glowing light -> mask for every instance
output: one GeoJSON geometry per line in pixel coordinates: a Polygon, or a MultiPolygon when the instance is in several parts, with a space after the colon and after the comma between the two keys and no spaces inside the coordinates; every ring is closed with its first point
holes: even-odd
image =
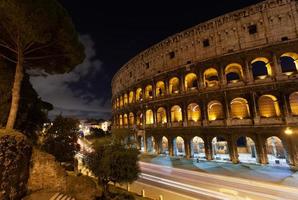
{"type": "Polygon", "coordinates": [[[292,135],[293,134],[293,130],[288,127],[289,128],[286,128],[284,132],[285,132],[286,135],[292,135]]]}

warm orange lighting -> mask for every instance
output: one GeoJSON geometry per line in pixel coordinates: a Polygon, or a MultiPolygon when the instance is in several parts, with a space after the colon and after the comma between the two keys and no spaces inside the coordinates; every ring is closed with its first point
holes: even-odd
{"type": "Polygon", "coordinates": [[[293,134],[293,130],[288,127],[287,127],[284,132],[286,135],[292,135],[293,134]]]}

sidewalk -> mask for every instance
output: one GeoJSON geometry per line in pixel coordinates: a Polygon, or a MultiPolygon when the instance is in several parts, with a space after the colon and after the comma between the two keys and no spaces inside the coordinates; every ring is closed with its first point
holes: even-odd
{"type": "Polygon", "coordinates": [[[236,164],[220,162],[208,161],[200,161],[198,164],[196,160],[189,160],[182,158],[174,158],[167,156],[162,156],[143,154],[141,157],[141,161],[146,162],[178,168],[191,170],[221,175],[236,177],[254,180],[279,184],[297,187],[298,185],[298,172],[293,171],[288,168],[281,168],[269,166],[265,166],[254,164],[236,164]]]}

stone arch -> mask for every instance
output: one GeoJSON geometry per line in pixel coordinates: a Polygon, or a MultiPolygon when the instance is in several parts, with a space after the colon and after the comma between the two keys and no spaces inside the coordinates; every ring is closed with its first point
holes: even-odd
{"type": "Polygon", "coordinates": [[[285,75],[290,75],[294,73],[297,73],[298,69],[298,54],[293,52],[286,52],[280,56],[280,61],[282,73],[287,74],[285,75]]]}
{"type": "Polygon", "coordinates": [[[224,114],[223,107],[221,103],[222,102],[216,101],[218,100],[214,100],[208,103],[207,111],[208,115],[208,120],[210,121],[219,120],[217,119],[222,119],[224,118],[224,114]]]}
{"type": "Polygon", "coordinates": [[[164,135],[161,139],[160,148],[161,155],[162,154],[168,155],[169,153],[169,147],[168,138],[165,136],[164,135]]]}
{"type": "Polygon", "coordinates": [[[231,114],[232,118],[239,119],[243,119],[248,118],[250,117],[250,113],[249,106],[247,100],[243,98],[237,97],[232,100],[230,104],[231,108],[231,114]]]}
{"type": "Polygon", "coordinates": [[[131,111],[129,114],[129,125],[131,126],[135,124],[134,115],[133,111],[132,113],[131,111]]]}
{"type": "Polygon", "coordinates": [[[131,91],[129,93],[129,103],[133,103],[134,99],[134,93],[135,92],[131,91]]]}
{"type": "Polygon", "coordinates": [[[128,125],[128,118],[127,114],[124,114],[123,117],[123,125],[128,125]]]}
{"type": "Polygon", "coordinates": [[[146,143],[147,141],[147,152],[150,153],[156,153],[155,145],[155,141],[156,142],[154,137],[152,136],[150,136],[148,137],[146,143]]]}
{"type": "Polygon", "coordinates": [[[142,101],[143,96],[142,92],[142,88],[138,88],[136,91],[136,99],[137,103],[138,101],[142,101]]]}
{"type": "Polygon", "coordinates": [[[219,84],[219,79],[217,70],[214,68],[209,68],[205,70],[203,74],[203,78],[205,87],[211,87],[218,86],[219,84]]]}
{"type": "Polygon", "coordinates": [[[254,79],[256,80],[259,79],[264,79],[268,77],[268,76],[272,76],[272,68],[268,59],[264,57],[257,57],[259,58],[256,58],[252,61],[251,62],[252,70],[254,79]]]}
{"type": "Polygon", "coordinates": [[[289,98],[289,102],[292,115],[297,116],[298,116],[298,92],[292,92],[294,93],[290,94],[289,98]]]}
{"type": "Polygon", "coordinates": [[[148,100],[153,98],[153,92],[152,87],[153,89],[152,85],[147,85],[145,89],[145,99],[148,100]]]}
{"type": "Polygon", "coordinates": [[[146,110],[146,124],[149,125],[153,124],[154,122],[153,112],[150,108],[149,110],[146,110]]]}
{"type": "Polygon", "coordinates": [[[200,137],[196,136],[192,138],[191,143],[191,154],[193,158],[206,159],[205,148],[204,140],[200,137]]]}
{"type": "Polygon", "coordinates": [[[213,160],[220,161],[229,161],[231,160],[230,157],[228,143],[225,137],[219,136],[212,138],[212,154],[213,160]]]}
{"type": "Polygon", "coordinates": [[[165,85],[166,84],[162,81],[158,81],[156,84],[156,97],[164,96],[166,92],[165,85]]]}
{"type": "Polygon", "coordinates": [[[180,82],[179,78],[175,77],[174,77],[170,79],[169,82],[169,92],[170,94],[174,94],[179,93],[180,89],[179,90],[180,86],[180,82]]]}
{"type": "Polygon", "coordinates": [[[182,110],[180,106],[178,105],[174,105],[173,107],[172,105],[171,112],[171,122],[178,122],[182,121],[182,110]]]}
{"type": "Polygon", "coordinates": [[[268,163],[271,165],[284,166],[288,166],[288,157],[287,152],[284,146],[282,141],[279,137],[275,136],[271,136],[266,139],[266,144],[268,163]]]}
{"type": "Polygon", "coordinates": [[[178,137],[174,138],[173,142],[174,152],[174,156],[183,156],[187,155],[185,153],[185,146],[184,139],[180,136],[176,136],[178,137]]]}
{"type": "Polygon", "coordinates": [[[166,109],[163,107],[159,107],[157,110],[157,124],[163,124],[167,123],[167,118],[166,109]]]}
{"type": "Polygon", "coordinates": [[[277,98],[276,97],[272,95],[266,94],[267,95],[263,95],[258,99],[258,103],[260,115],[262,117],[268,118],[271,117],[279,117],[280,115],[280,110],[277,98]]]}
{"type": "Polygon", "coordinates": [[[240,162],[245,163],[257,163],[257,155],[256,146],[254,140],[249,137],[244,136],[240,136],[236,141],[237,145],[238,158],[240,162]]]}
{"type": "Polygon", "coordinates": [[[188,73],[185,77],[185,89],[186,91],[191,90],[197,89],[198,88],[197,79],[197,75],[194,73],[188,73]]]}
{"type": "Polygon", "coordinates": [[[190,103],[187,108],[187,113],[188,121],[192,121],[196,122],[200,120],[201,118],[201,113],[199,105],[196,103],[190,103]]]}
{"type": "Polygon", "coordinates": [[[242,66],[240,64],[236,63],[232,63],[228,65],[227,65],[225,69],[225,73],[226,79],[228,83],[233,83],[238,82],[242,80],[243,80],[243,73],[242,66]]]}

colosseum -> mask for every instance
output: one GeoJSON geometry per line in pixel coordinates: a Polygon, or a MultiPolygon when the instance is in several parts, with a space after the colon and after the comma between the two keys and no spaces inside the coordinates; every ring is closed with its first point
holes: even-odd
{"type": "Polygon", "coordinates": [[[167,38],[140,53],[127,62],[114,76],[112,82],[113,132],[122,135],[132,135],[136,140],[141,151],[154,154],[165,154],[171,156],[183,156],[189,159],[213,160],[221,162],[266,164],[275,166],[298,167],[298,2],[294,0],[267,0],[260,3],[218,17],[197,25],[167,38]]]}

